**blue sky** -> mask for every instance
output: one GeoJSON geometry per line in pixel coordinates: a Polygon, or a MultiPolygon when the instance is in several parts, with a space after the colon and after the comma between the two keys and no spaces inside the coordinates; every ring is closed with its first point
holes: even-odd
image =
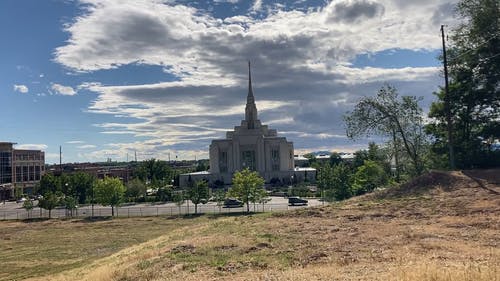
{"type": "Polygon", "coordinates": [[[367,139],[352,142],[345,137],[342,116],[362,96],[372,95],[386,82],[396,85],[402,94],[424,96],[422,107],[427,108],[433,99],[432,93],[441,84],[440,65],[436,58],[440,52],[439,25],[455,23],[450,10],[454,1],[353,0],[313,1],[220,0],[216,1],[102,0],[62,1],[0,0],[0,32],[2,36],[0,74],[0,141],[16,142],[18,148],[39,148],[45,150],[48,164],[58,161],[59,145],[63,147],[63,162],[103,161],[107,159],[124,160],[137,152],[139,160],[153,157],[164,159],[178,155],[179,159],[207,158],[210,140],[222,137],[243,118],[246,92],[246,61],[251,59],[255,94],[260,119],[294,142],[297,151],[328,150],[347,151],[366,147],[367,139]]]}

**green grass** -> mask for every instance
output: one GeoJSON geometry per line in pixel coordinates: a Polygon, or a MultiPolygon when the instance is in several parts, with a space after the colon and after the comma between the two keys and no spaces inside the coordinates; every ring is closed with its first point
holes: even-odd
{"type": "Polygon", "coordinates": [[[155,218],[137,218],[133,219],[117,219],[91,222],[82,220],[53,220],[34,222],[0,222],[0,261],[2,268],[0,275],[0,280],[9,280],[48,275],[79,267],[100,258],[108,256],[124,248],[155,238],[180,227],[198,222],[204,218],[192,220],[155,218]]]}

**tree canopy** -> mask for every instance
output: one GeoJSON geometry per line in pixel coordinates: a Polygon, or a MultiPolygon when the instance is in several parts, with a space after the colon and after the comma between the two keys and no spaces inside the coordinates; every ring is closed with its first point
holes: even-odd
{"type": "MultiPolygon", "coordinates": [[[[457,168],[469,168],[480,166],[486,167],[500,165],[500,152],[490,151],[491,143],[500,138],[500,2],[496,0],[461,0],[457,6],[457,15],[462,21],[456,28],[451,31],[449,38],[447,52],[449,75],[450,80],[448,97],[451,114],[453,130],[452,129],[453,149],[455,153],[455,161],[457,168]]],[[[426,127],[426,131],[434,137],[433,152],[442,157],[440,166],[445,166],[447,156],[445,152],[447,147],[446,126],[446,110],[445,105],[446,95],[444,89],[436,93],[438,100],[432,104],[429,114],[433,121],[426,127]]]]}
{"type": "Polygon", "coordinates": [[[95,184],[95,197],[96,201],[104,206],[112,206],[112,216],[114,216],[114,207],[119,205],[122,202],[124,193],[125,193],[126,189],[120,179],[118,178],[105,177],[104,179],[97,180],[95,184]]]}
{"type": "Polygon", "coordinates": [[[247,168],[243,170],[236,172],[233,177],[233,187],[228,191],[228,196],[237,198],[242,201],[247,205],[247,212],[250,212],[249,205],[250,202],[255,203],[260,201],[265,192],[263,192],[264,180],[256,171],[251,171],[247,168]]]}
{"type": "Polygon", "coordinates": [[[420,174],[424,168],[422,156],[426,139],[423,130],[422,110],[418,104],[420,99],[414,96],[399,96],[396,88],[389,85],[384,85],[378,92],[375,97],[364,97],[357,103],[353,111],[344,116],[348,137],[353,139],[361,136],[378,135],[391,137],[393,144],[394,150],[398,150],[400,145],[404,147],[404,151],[413,165],[412,169],[416,174],[420,174]]]}

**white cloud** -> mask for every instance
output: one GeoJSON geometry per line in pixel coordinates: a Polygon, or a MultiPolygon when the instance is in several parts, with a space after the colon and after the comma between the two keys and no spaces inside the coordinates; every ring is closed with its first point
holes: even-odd
{"type": "Polygon", "coordinates": [[[235,4],[239,2],[239,0],[214,0],[215,3],[228,3],[235,4]]]}
{"type": "Polygon", "coordinates": [[[21,144],[14,147],[17,149],[34,150],[46,150],[48,146],[45,144],[21,144]]]}
{"type": "Polygon", "coordinates": [[[82,149],[96,148],[96,145],[86,144],[88,145],[83,145],[77,146],[77,148],[82,149]]]}
{"type": "Polygon", "coordinates": [[[76,92],[72,87],[68,86],[64,86],[60,84],[54,83],[51,85],[51,89],[55,91],[56,94],[61,95],[72,96],[76,94],[76,92]]]}
{"type": "Polygon", "coordinates": [[[82,144],[86,142],[79,140],[74,140],[72,141],[68,141],[65,143],[70,144],[82,144]]]}
{"type": "MultiPolygon", "coordinates": [[[[114,115],[116,121],[96,125],[107,134],[124,134],[148,139],[140,142],[126,143],[109,153],[122,154],[134,144],[151,153],[164,156],[165,151],[202,151],[208,147],[211,138],[224,137],[224,131],[231,129],[243,116],[246,88],[246,60],[252,60],[255,91],[260,118],[265,124],[270,123],[280,131],[295,132],[288,135],[297,147],[322,147],[326,142],[333,146],[347,146],[342,123],[342,114],[353,106],[361,96],[373,95],[384,82],[394,83],[403,94],[424,95],[427,108],[432,98],[432,92],[439,84],[439,69],[432,67],[412,67],[410,61],[406,68],[354,67],[352,61],[358,55],[375,54],[382,51],[403,49],[409,51],[436,50],[440,48],[439,25],[433,17],[437,14],[448,20],[447,0],[410,2],[399,0],[342,0],[329,2],[319,9],[287,10],[276,9],[260,17],[254,17],[253,11],[223,19],[215,18],[208,13],[182,4],[171,5],[164,1],[142,0],[124,2],[115,0],[84,0],[86,11],[65,27],[70,39],[55,50],[55,61],[76,72],[111,71],[127,64],[163,66],[166,72],[176,77],[178,81],[126,86],[103,85],[98,81],[83,83],[77,88],[97,93],[97,97],[90,104],[88,112],[114,115]],[[134,118],[125,123],[121,117],[134,118]]],[[[262,10],[263,2],[259,0],[253,2],[253,10],[262,10]]],[[[104,155],[101,150],[93,155],[104,155]]]]}
{"type": "Polygon", "coordinates": [[[253,12],[257,12],[261,10],[262,8],[262,0],[254,0],[254,2],[251,8],[252,13],[253,12]]]}
{"type": "Polygon", "coordinates": [[[15,84],[13,87],[14,91],[16,91],[25,94],[23,93],[28,93],[29,91],[28,87],[25,85],[21,85],[15,84]]]}

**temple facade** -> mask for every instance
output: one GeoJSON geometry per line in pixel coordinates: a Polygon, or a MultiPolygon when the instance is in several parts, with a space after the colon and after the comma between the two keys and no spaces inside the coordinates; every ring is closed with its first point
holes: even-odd
{"type": "Polygon", "coordinates": [[[226,138],[213,140],[209,148],[210,166],[209,171],[185,174],[181,175],[180,180],[180,185],[185,186],[191,181],[203,179],[213,182],[217,181],[224,184],[230,184],[234,172],[248,168],[253,171],[257,171],[265,180],[268,183],[272,181],[288,182],[293,181],[303,181],[306,177],[313,182],[315,178],[315,170],[310,168],[294,168],[294,150],[293,143],[288,141],[285,137],[280,137],[275,129],[270,129],[267,125],[263,125],[259,119],[252,87],[251,72],[249,62],[249,73],[248,90],[245,111],[245,119],[241,121],[240,126],[235,126],[234,130],[226,132],[226,138]]]}

